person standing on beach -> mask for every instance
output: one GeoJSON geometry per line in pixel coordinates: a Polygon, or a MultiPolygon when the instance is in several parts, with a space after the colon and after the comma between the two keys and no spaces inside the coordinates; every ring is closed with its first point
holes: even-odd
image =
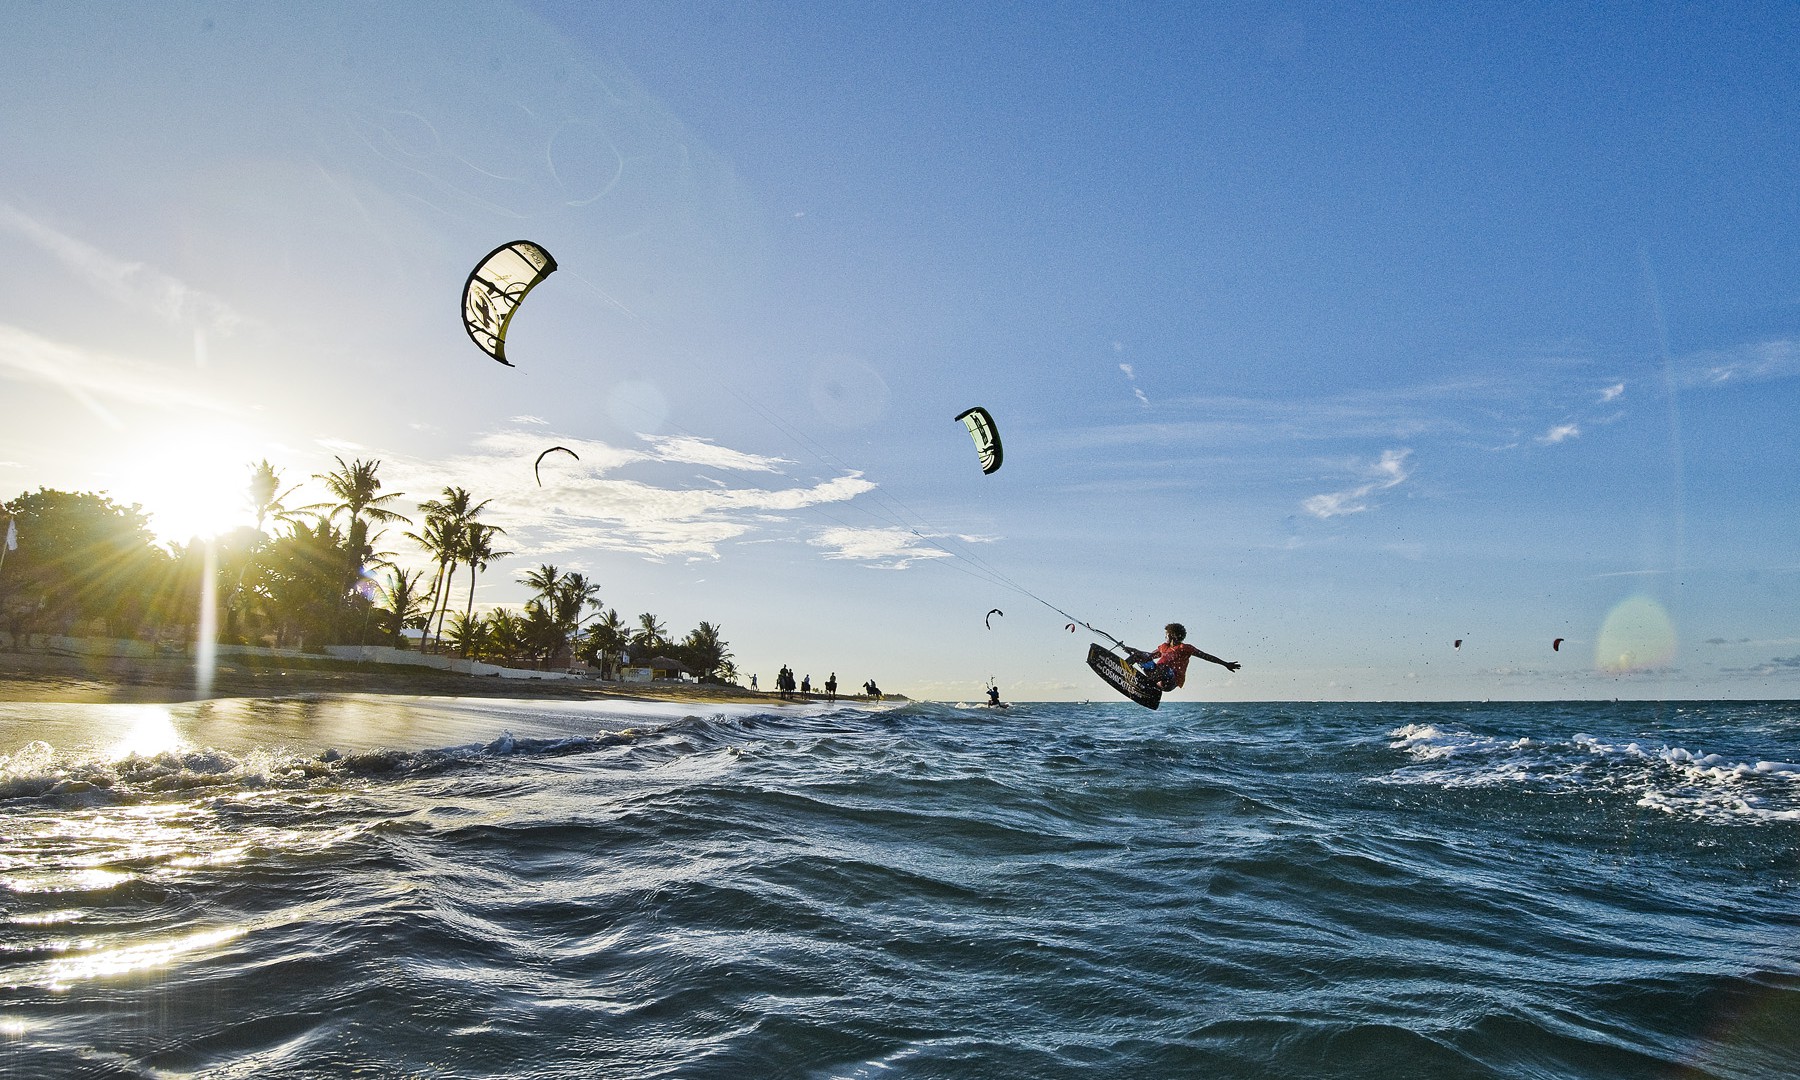
{"type": "Polygon", "coordinates": [[[757,676],[753,673],[750,677],[750,688],[753,692],[758,690],[757,681],[757,676]]]}

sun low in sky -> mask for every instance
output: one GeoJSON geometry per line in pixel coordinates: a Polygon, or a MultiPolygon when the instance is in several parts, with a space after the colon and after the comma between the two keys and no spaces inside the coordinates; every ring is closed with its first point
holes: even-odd
{"type": "Polygon", "coordinates": [[[121,450],[111,461],[105,487],[118,502],[141,504],[149,516],[152,530],[162,541],[184,543],[194,539],[209,539],[255,524],[249,489],[252,464],[268,453],[268,444],[246,431],[231,425],[208,426],[203,420],[187,428],[173,427],[147,433],[147,437],[123,439],[121,450]]]}

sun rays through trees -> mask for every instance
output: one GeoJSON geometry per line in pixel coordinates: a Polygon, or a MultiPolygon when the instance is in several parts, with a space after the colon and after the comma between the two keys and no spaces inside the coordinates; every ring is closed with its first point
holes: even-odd
{"type": "Polygon", "coordinates": [[[717,626],[705,621],[679,639],[650,611],[628,620],[602,602],[602,585],[585,572],[541,564],[516,578],[533,592],[525,604],[476,610],[480,576],[517,552],[505,548],[506,528],[481,518],[490,503],[455,485],[417,504],[417,522],[401,510],[402,492],[383,492],[379,461],[338,457],[335,469],[313,475],[329,498],[292,509],[288,504],[303,485],[285,483],[282,472],[265,459],[248,466],[242,497],[256,524],[191,544],[158,544],[143,507],[119,505],[103,494],[38,489],[0,505],[0,534],[10,526],[16,545],[0,552],[0,626],[15,643],[41,634],[192,643],[203,633],[200,613],[210,559],[219,643],[314,649],[330,645],[383,645],[430,650],[509,666],[585,669],[616,677],[625,660],[669,659],[700,678],[733,680],[732,655],[717,626]],[[381,550],[390,527],[409,526],[387,544],[411,551],[381,550]]]}

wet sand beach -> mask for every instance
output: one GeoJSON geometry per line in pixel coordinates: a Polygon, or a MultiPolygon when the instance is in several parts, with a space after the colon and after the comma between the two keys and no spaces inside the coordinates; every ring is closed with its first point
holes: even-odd
{"type": "MultiPolygon", "coordinates": [[[[741,687],[668,682],[626,684],[594,680],[520,679],[472,676],[426,669],[319,659],[222,657],[213,670],[209,698],[271,697],[323,694],[374,694],[497,698],[685,700],[726,703],[781,704],[777,694],[754,692],[741,687]]],[[[186,657],[143,658],[76,656],[42,652],[0,650],[0,701],[90,703],[174,703],[200,699],[194,660],[186,657]]]]}

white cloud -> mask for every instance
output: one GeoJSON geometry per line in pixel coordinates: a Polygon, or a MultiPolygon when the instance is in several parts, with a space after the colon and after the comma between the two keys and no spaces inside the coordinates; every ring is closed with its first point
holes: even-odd
{"type": "Polygon", "coordinates": [[[812,545],[829,549],[826,558],[862,561],[881,568],[904,569],[919,559],[950,558],[951,552],[930,545],[928,539],[907,530],[895,527],[866,528],[835,527],[824,530],[808,542],[812,545]]]}
{"type": "Polygon", "coordinates": [[[1310,514],[1323,519],[1363,512],[1371,508],[1368,497],[1379,491],[1390,489],[1405,481],[1409,476],[1406,461],[1411,452],[1410,448],[1384,451],[1379,461],[1364,470],[1374,477],[1367,482],[1349,489],[1315,495],[1303,501],[1303,506],[1310,514]]]}
{"type": "Polygon", "coordinates": [[[1616,400],[1624,394],[1626,387],[1625,382],[1620,382],[1604,388],[1600,392],[1599,403],[1609,403],[1616,400]]]}
{"type": "MultiPolygon", "coordinates": [[[[739,451],[699,438],[643,436],[641,449],[535,430],[490,432],[478,438],[468,453],[431,461],[370,452],[363,455],[383,458],[384,490],[404,491],[413,502],[438,495],[445,486],[466,487],[477,500],[491,499],[482,519],[508,530],[502,545],[527,558],[565,552],[601,550],[656,558],[717,559],[723,543],[782,527],[793,514],[821,505],[847,502],[876,488],[855,471],[811,483],[745,485],[744,474],[778,475],[779,459],[739,451]],[[558,456],[545,460],[540,487],[532,469],[536,456],[553,443],[568,447],[580,460],[558,456]],[[690,470],[695,464],[725,475],[694,478],[690,470]]],[[[866,557],[879,561],[889,556],[878,552],[866,557]]]]}
{"type": "Polygon", "coordinates": [[[1552,428],[1536,440],[1541,445],[1554,445],[1580,436],[1581,432],[1579,426],[1573,423],[1567,423],[1552,428]]]}
{"type": "Polygon", "coordinates": [[[1126,378],[1134,396],[1141,405],[1147,408],[1150,403],[1146,395],[1138,385],[1135,376],[1135,370],[1132,364],[1122,362],[1117,365],[1126,378]]]}
{"type": "Polygon", "coordinates": [[[744,453],[717,446],[712,440],[688,436],[657,436],[645,435],[640,437],[652,447],[652,452],[657,460],[690,464],[737,471],[777,472],[781,465],[789,464],[788,460],[744,453]]]}

